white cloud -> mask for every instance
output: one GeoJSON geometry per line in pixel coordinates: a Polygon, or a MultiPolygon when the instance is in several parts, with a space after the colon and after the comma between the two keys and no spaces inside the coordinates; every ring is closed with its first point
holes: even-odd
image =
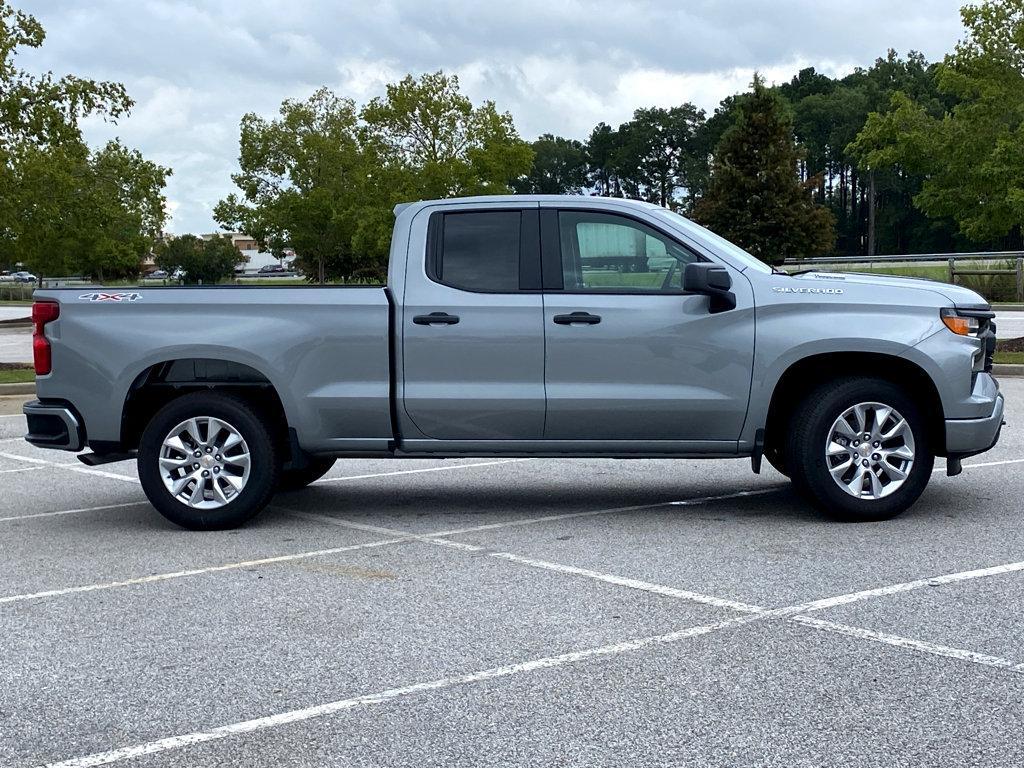
{"type": "Polygon", "coordinates": [[[302,98],[323,84],[361,103],[383,92],[384,85],[406,74],[444,69],[459,74],[465,92],[476,101],[491,99],[512,113],[525,139],[547,132],[583,138],[599,120],[618,125],[638,107],[693,102],[710,112],[723,97],[746,87],[756,68],[770,81],[785,81],[806,65],[830,74],[844,74],[857,65],[867,66],[890,48],[921,51],[933,61],[950,49],[959,35],[958,0],[924,0],[912,3],[866,0],[853,4],[829,0],[688,0],[685,4],[652,0],[532,0],[470,3],[463,0],[389,0],[377,3],[325,0],[210,0],[198,4],[159,0],[93,0],[87,6],[72,0],[14,0],[41,20],[49,35],[43,48],[23,56],[24,67],[122,81],[138,103],[131,116],[116,127],[96,120],[88,124],[88,138],[97,143],[115,135],[175,171],[168,186],[175,232],[213,230],[212,205],[234,189],[229,176],[237,167],[238,120],[247,111],[273,116],[283,98],[302,98]]]}

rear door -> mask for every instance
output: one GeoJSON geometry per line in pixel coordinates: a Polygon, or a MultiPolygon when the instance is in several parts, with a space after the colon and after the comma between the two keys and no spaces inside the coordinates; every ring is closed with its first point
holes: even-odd
{"type": "Polygon", "coordinates": [[[517,207],[486,205],[426,211],[426,254],[408,254],[402,328],[404,411],[424,437],[449,441],[535,440],[542,438],[545,410],[544,381],[544,334],[537,203],[517,207]]]}
{"type": "Polygon", "coordinates": [[[754,321],[752,293],[748,281],[730,267],[738,308],[711,315],[707,296],[684,295],[680,284],[685,264],[704,258],[666,233],[630,216],[603,211],[541,208],[544,257],[547,413],[545,438],[555,440],[650,441],[710,442],[698,450],[715,450],[711,442],[735,442],[739,437],[748,404],[753,359],[754,321]]]}

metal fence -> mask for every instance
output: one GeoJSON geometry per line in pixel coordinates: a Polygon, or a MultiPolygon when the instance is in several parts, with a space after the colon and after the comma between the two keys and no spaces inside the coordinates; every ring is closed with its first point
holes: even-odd
{"type": "Polygon", "coordinates": [[[1017,302],[1024,302],[1024,251],[999,251],[997,252],[943,253],[900,255],[813,257],[805,259],[788,259],[783,262],[783,266],[804,266],[817,264],[828,265],[867,265],[869,268],[874,265],[899,264],[946,264],[948,282],[955,284],[958,276],[1014,276],[1015,294],[1017,302]],[[1010,264],[1012,267],[993,267],[989,264],[978,268],[963,268],[958,265],[962,262],[979,262],[1010,264]]]}

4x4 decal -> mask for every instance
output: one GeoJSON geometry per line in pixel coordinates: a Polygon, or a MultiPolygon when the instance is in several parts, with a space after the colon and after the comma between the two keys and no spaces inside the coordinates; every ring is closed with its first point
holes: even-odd
{"type": "Polygon", "coordinates": [[[141,294],[136,292],[120,293],[96,292],[79,295],[79,299],[86,299],[93,302],[133,302],[142,298],[141,294]]]}

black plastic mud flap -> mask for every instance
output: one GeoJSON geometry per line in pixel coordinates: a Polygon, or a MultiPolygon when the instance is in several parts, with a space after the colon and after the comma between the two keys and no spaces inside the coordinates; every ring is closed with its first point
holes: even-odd
{"type": "Polygon", "coordinates": [[[760,474],[764,445],[764,428],[758,428],[755,433],[754,446],[751,458],[751,465],[752,469],[755,474],[760,474]]]}
{"type": "Polygon", "coordinates": [[[959,475],[962,471],[961,457],[947,457],[947,476],[950,477],[959,475]]]}

